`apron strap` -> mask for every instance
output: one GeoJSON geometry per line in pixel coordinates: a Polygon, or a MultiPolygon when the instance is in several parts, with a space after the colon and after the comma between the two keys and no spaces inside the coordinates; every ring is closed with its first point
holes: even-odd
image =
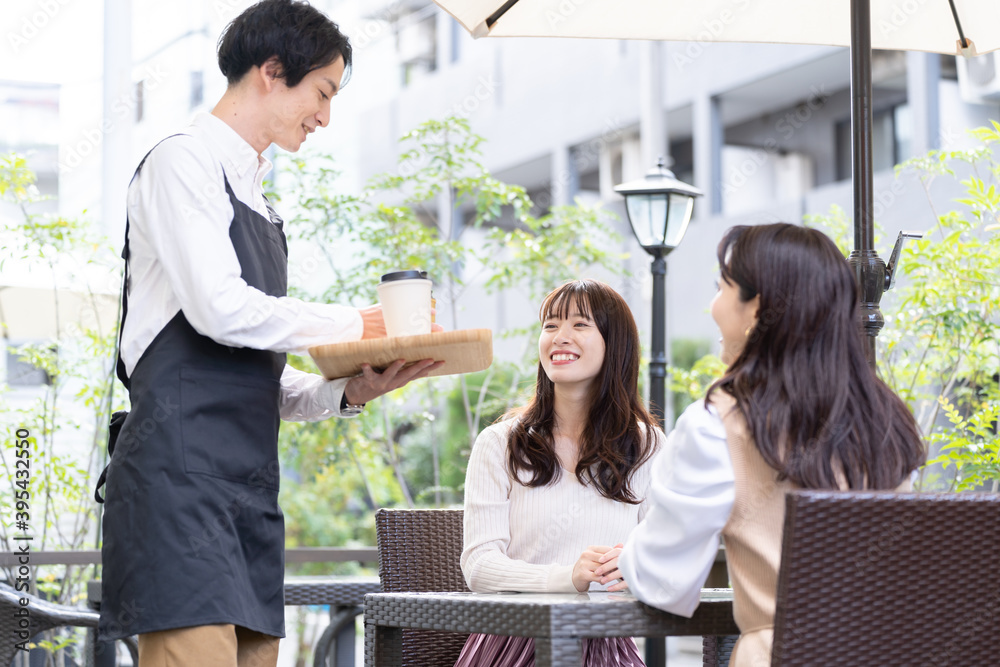
{"type": "Polygon", "coordinates": [[[121,255],[124,261],[124,272],[122,290],[122,313],[116,345],[116,372],[119,379],[126,388],[130,390],[130,383],[124,362],[121,356],[121,344],[124,326],[128,310],[129,270],[129,230],[130,226],[128,214],[126,218],[125,238],[123,250],[121,255]]]}
{"type": "MultiPolygon", "coordinates": [[[[121,345],[124,327],[128,311],[129,269],[130,250],[129,245],[130,220],[126,210],[126,223],[124,243],[121,255],[124,261],[124,268],[121,295],[122,310],[115,350],[116,366],[116,374],[126,389],[130,390],[130,380],[123,360],[121,356],[121,345]]],[[[109,420],[108,443],[108,453],[109,463],[105,466],[100,474],[94,490],[94,497],[96,502],[103,504],[104,499],[100,492],[106,481],[115,445],[125,419],[128,415],[128,411],[115,411],[109,420]]],[[[165,140],[183,134],[179,133],[169,136],[157,143],[142,159],[134,172],[132,180],[136,177],[149,156],[156,147],[165,140]]]]}
{"type": "MultiPolygon", "coordinates": [[[[124,244],[121,255],[125,263],[124,268],[124,275],[122,291],[122,312],[116,349],[116,369],[117,375],[127,390],[130,388],[130,383],[124,362],[120,353],[124,326],[128,311],[129,267],[130,252],[129,243],[130,220],[127,213],[124,244]]],[[[139,173],[152,151],[167,139],[183,135],[183,133],[176,133],[165,138],[156,144],[143,158],[138,165],[132,178],[133,181],[139,173]]]]}

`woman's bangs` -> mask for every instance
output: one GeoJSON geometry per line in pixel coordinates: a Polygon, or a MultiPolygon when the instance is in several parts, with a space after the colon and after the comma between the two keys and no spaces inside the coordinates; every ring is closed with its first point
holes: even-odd
{"type": "Polygon", "coordinates": [[[585,290],[584,286],[579,283],[571,283],[559,288],[548,296],[543,303],[540,314],[540,320],[544,322],[548,319],[567,319],[577,312],[585,318],[593,320],[589,296],[585,290]]]}

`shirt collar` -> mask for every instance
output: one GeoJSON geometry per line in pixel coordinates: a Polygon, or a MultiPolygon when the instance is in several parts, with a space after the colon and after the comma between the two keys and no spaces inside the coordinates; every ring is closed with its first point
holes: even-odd
{"type": "Polygon", "coordinates": [[[265,157],[261,155],[229,125],[219,118],[207,112],[199,112],[193,120],[191,125],[203,132],[206,137],[217,149],[228,171],[241,180],[250,176],[258,185],[272,168],[272,163],[265,157]]]}

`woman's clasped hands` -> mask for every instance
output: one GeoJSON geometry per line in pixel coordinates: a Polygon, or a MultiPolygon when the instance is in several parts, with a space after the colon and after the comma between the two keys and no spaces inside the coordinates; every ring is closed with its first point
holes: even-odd
{"type": "Polygon", "coordinates": [[[580,592],[586,592],[591,582],[595,582],[603,585],[616,580],[617,582],[606,589],[611,592],[626,590],[629,586],[623,579],[618,567],[618,558],[624,545],[620,543],[613,547],[603,546],[590,546],[582,554],[574,565],[572,572],[572,578],[575,588],[580,592]]]}

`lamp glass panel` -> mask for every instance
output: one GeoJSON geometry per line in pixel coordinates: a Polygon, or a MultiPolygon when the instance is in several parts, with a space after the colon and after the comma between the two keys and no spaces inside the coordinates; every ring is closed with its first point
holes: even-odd
{"type": "Polygon", "coordinates": [[[662,246],[664,242],[664,226],[666,222],[668,200],[666,194],[637,194],[626,197],[627,212],[634,232],[641,246],[646,247],[662,246]]]}
{"type": "Polygon", "coordinates": [[[664,245],[673,248],[677,247],[685,235],[693,210],[693,197],[680,193],[671,193],[669,211],[664,245]]]}

